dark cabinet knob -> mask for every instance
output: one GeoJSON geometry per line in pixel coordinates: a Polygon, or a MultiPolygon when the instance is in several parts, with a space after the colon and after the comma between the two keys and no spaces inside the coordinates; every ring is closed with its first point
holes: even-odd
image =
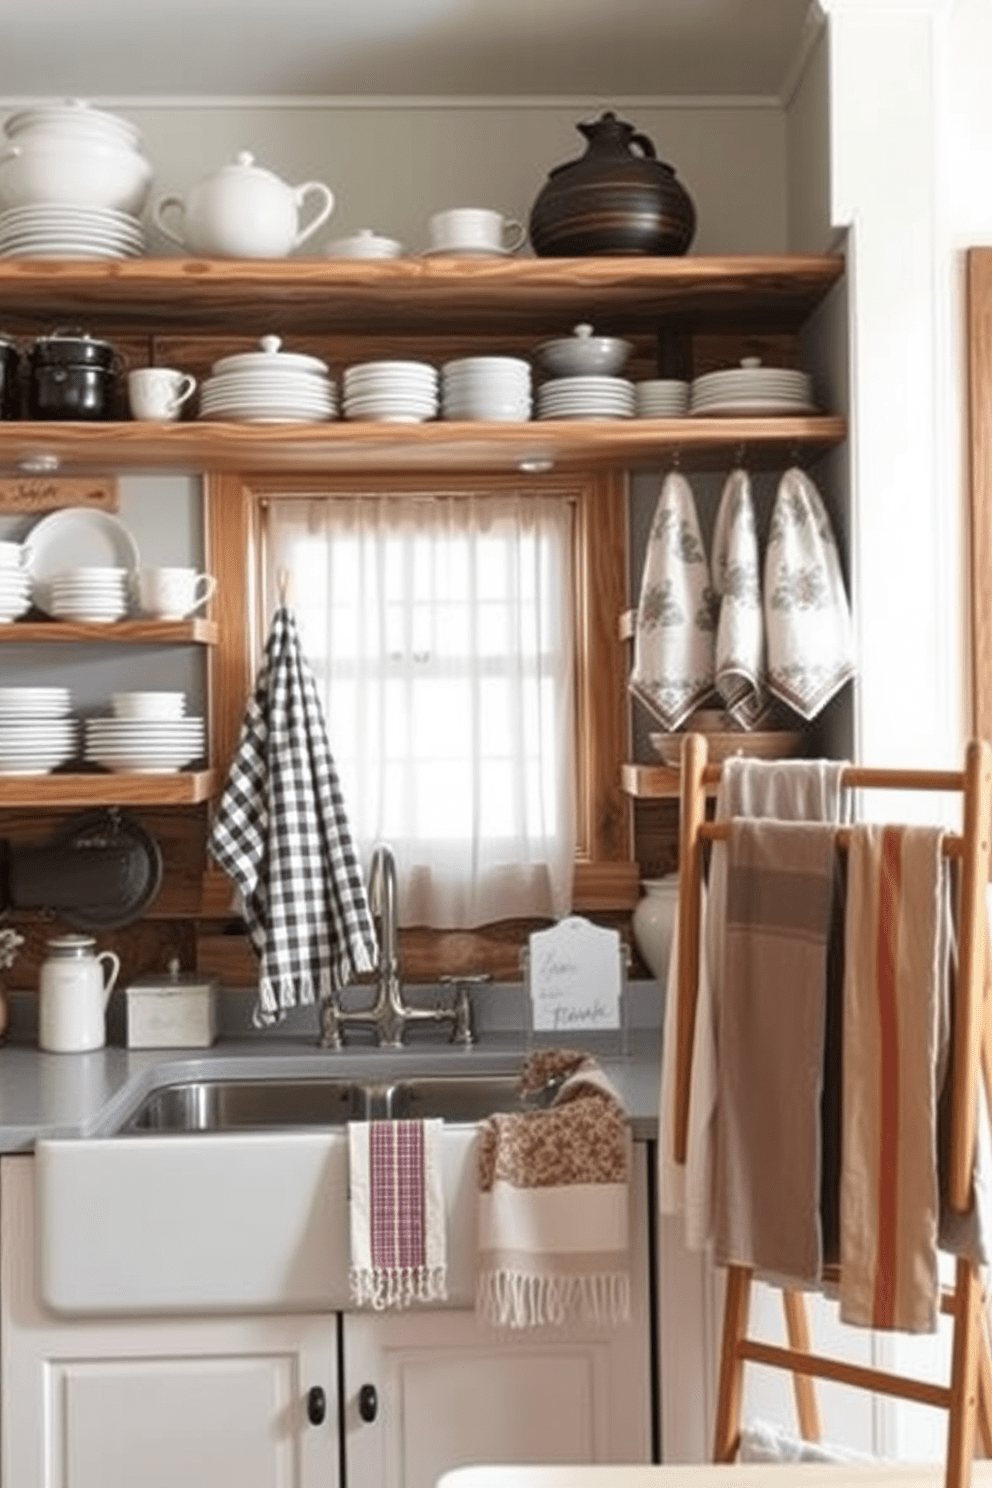
{"type": "Polygon", "coordinates": [[[365,1384],[359,1389],[358,1400],[358,1408],[361,1419],[368,1424],[376,1420],[378,1408],[378,1400],[376,1388],[371,1384],[365,1384]]]}
{"type": "Polygon", "coordinates": [[[307,1393],[307,1416],[310,1423],[318,1426],[324,1422],[326,1414],[326,1395],[322,1386],[314,1385],[307,1393]]]}

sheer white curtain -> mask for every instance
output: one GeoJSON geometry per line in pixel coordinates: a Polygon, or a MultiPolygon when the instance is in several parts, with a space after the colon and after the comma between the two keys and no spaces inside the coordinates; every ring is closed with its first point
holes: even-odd
{"type": "Polygon", "coordinates": [[[513,917],[560,916],[570,909],[575,844],[572,604],[572,505],[564,499],[499,493],[495,495],[355,495],[270,499],[267,511],[267,578],[284,568],[291,574],[297,623],[326,705],[328,729],[354,836],[365,861],[375,840],[385,839],[394,848],[399,872],[400,921],[439,928],[465,928],[513,917]]]}

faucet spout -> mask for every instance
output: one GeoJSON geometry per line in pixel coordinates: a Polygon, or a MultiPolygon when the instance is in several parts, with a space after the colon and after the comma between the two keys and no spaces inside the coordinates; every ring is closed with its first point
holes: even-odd
{"type": "Polygon", "coordinates": [[[333,995],[321,1004],[321,1046],[341,1048],[343,1030],[350,1026],[372,1029],[380,1046],[401,1047],[408,1024],[450,1026],[452,1039],[463,1044],[473,1043],[470,1010],[467,1006],[467,993],[457,996],[451,1006],[412,1007],[404,1000],[400,972],[398,936],[397,881],[395,856],[389,844],[380,842],[374,847],[370,862],[368,882],[369,907],[377,928],[378,952],[374,1002],[368,1009],[342,1009],[333,995]]]}

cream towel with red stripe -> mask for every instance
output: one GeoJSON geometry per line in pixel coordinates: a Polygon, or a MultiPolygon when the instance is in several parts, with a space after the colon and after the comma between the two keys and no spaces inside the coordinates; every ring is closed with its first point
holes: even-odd
{"type": "Polygon", "coordinates": [[[448,1292],[444,1193],[441,1159],[442,1120],[394,1120],[349,1123],[349,1181],[351,1250],[350,1289],[354,1304],[380,1310],[444,1300],[448,1292]]]}
{"type": "Polygon", "coordinates": [[[840,1314],[843,1322],[906,1332],[933,1332],[937,1326],[940,1299],[938,1270],[937,1077],[942,999],[946,996],[947,952],[942,834],[939,828],[863,825],[852,828],[848,859],[843,1050],[843,1153],[840,1205],[840,1314]]]}

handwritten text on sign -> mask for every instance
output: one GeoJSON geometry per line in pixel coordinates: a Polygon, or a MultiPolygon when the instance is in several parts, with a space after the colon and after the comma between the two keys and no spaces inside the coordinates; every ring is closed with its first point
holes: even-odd
{"type": "Polygon", "coordinates": [[[620,1001],[621,981],[620,940],[618,932],[595,926],[580,916],[565,918],[550,930],[533,933],[529,940],[530,985],[534,1029],[566,1033],[618,1028],[620,1024],[620,1001]]]}

